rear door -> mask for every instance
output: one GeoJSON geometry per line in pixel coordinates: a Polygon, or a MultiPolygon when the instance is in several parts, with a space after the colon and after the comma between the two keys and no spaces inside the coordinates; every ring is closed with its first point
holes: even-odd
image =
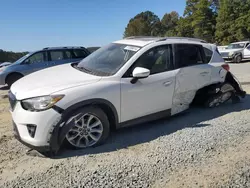
{"type": "Polygon", "coordinates": [[[176,84],[174,96],[173,101],[173,105],[172,114],[175,114],[188,108],[194,97],[196,93],[196,91],[205,86],[210,84],[212,67],[208,62],[202,46],[194,44],[175,44],[174,47],[174,63],[175,67],[178,71],[176,78],[176,84]]]}
{"type": "Polygon", "coordinates": [[[70,58],[67,55],[66,50],[60,49],[58,50],[50,50],[49,53],[50,66],[54,66],[62,64],[68,63],[70,62],[70,58]]]}

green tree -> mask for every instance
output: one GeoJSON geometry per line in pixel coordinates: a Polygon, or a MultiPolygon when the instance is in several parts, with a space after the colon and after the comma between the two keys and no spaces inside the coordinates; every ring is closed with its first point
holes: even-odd
{"type": "Polygon", "coordinates": [[[191,16],[192,16],[192,15],[196,10],[197,9],[196,4],[200,1],[198,0],[186,0],[186,6],[184,12],[184,17],[191,16]]]}
{"type": "Polygon", "coordinates": [[[176,27],[178,23],[179,18],[179,14],[175,11],[170,12],[172,13],[166,13],[163,17],[161,21],[163,29],[164,29],[165,35],[166,36],[176,36],[177,34],[176,27]]]}
{"type": "Polygon", "coordinates": [[[250,38],[250,0],[221,0],[220,3],[218,14],[216,27],[216,31],[215,35],[218,43],[223,44],[227,44],[236,41],[238,41],[250,38]]]}
{"type": "Polygon", "coordinates": [[[200,0],[199,2],[194,5],[194,10],[190,16],[191,18],[191,23],[194,33],[194,37],[199,38],[201,38],[209,42],[213,42],[214,40],[214,36],[216,20],[216,14],[211,7],[211,2],[207,0],[200,0]]]}
{"type": "Polygon", "coordinates": [[[191,23],[191,18],[189,17],[180,17],[177,24],[176,28],[177,36],[182,37],[193,37],[193,29],[190,23],[191,23]]]}
{"type": "Polygon", "coordinates": [[[145,11],[147,12],[142,12],[136,15],[134,18],[130,19],[130,20],[126,28],[125,27],[124,37],[135,36],[143,35],[148,36],[157,36],[162,35],[163,30],[162,25],[160,21],[159,17],[152,12],[150,11],[145,11]]]}
{"type": "Polygon", "coordinates": [[[5,51],[0,49],[0,62],[13,62],[20,58],[28,53],[29,52],[19,52],[5,51]]]}

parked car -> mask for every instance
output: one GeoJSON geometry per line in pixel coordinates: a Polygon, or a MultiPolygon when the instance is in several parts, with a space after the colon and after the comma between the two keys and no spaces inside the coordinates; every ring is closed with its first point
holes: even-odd
{"type": "Polygon", "coordinates": [[[198,39],[179,38],[135,37],[131,37],[114,42],[98,49],[80,62],[62,65],[40,71],[27,76],[19,80],[11,86],[9,96],[11,111],[16,138],[24,144],[41,152],[49,151],[50,154],[55,154],[63,143],[78,149],[100,145],[108,138],[110,130],[174,115],[187,110],[193,102],[210,107],[214,107],[224,103],[230,99],[237,100],[246,96],[236,78],[230,73],[228,64],[224,62],[215,45],[207,43],[198,39]]]}
{"type": "Polygon", "coordinates": [[[82,47],[52,47],[48,48],[44,48],[41,50],[29,53],[26,55],[22,57],[11,65],[5,68],[4,70],[0,72],[0,85],[5,85],[6,83],[9,87],[10,86],[16,81],[21,78],[31,73],[50,67],[62,64],[79,61],[88,56],[90,53],[86,48],[82,47]]]}
{"type": "Polygon", "coordinates": [[[240,41],[242,42],[237,42],[229,44],[227,48],[226,46],[226,49],[219,50],[220,53],[223,58],[224,59],[228,61],[233,61],[235,63],[239,63],[244,59],[249,59],[250,57],[250,41],[240,41]]]}
{"type": "Polygon", "coordinates": [[[4,67],[6,67],[12,64],[9,62],[4,62],[0,64],[0,69],[4,67]]]}

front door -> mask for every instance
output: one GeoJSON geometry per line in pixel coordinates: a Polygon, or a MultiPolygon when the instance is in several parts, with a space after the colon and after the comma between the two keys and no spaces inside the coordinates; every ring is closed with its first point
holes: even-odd
{"type": "Polygon", "coordinates": [[[173,68],[172,55],[172,50],[171,45],[165,45],[163,46],[155,47],[144,53],[130,68],[121,79],[121,122],[123,122],[159,112],[165,112],[171,109],[172,103],[172,99],[174,91],[175,85],[175,76],[176,72],[173,68]],[[130,82],[132,78],[132,73],[135,67],[141,67],[146,68],[150,70],[150,76],[144,79],[140,79],[135,83],[133,84],[130,82]]]}
{"type": "Polygon", "coordinates": [[[250,58],[250,45],[248,45],[244,50],[243,52],[244,58],[250,58]]]}
{"type": "Polygon", "coordinates": [[[41,70],[45,68],[49,67],[49,62],[47,56],[47,52],[45,51],[41,51],[33,54],[22,62],[21,64],[22,68],[22,73],[25,75],[29,74],[36,71],[41,70]]]}

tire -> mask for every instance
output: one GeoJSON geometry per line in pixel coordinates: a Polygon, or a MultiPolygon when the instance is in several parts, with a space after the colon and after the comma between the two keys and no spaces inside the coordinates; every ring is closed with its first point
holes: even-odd
{"type": "Polygon", "coordinates": [[[239,55],[236,55],[234,58],[234,63],[240,63],[242,61],[242,57],[239,53],[239,55]]]}
{"type": "Polygon", "coordinates": [[[228,91],[224,93],[219,93],[212,96],[205,102],[205,107],[209,108],[213,108],[225,103],[232,98],[233,94],[233,92],[232,91],[228,91]],[[223,98],[224,97],[226,98],[223,98]]]}
{"type": "Polygon", "coordinates": [[[24,76],[22,75],[17,73],[13,73],[15,74],[12,74],[8,76],[7,77],[6,82],[9,87],[11,87],[12,84],[24,76]]]}
{"type": "Polygon", "coordinates": [[[109,123],[107,115],[103,112],[103,110],[97,107],[91,106],[87,106],[89,107],[84,107],[74,112],[67,118],[65,126],[67,127],[67,132],[65,133],[65,137],[64,141],[66,147],[74,149],[81,149],[98,146],[104,143],[108,137],[110,132],[110,123],[109,123]],[[96,140],[92,139],[95,138],[96,140]],[[92,128],[90,127],[93,126],[92,128]]]}

